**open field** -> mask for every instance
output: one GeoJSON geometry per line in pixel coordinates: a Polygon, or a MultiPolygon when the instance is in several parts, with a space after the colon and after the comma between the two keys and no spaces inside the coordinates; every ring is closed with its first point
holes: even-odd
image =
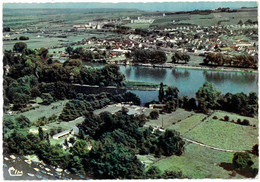
{"type": "MultiPolygon", "coordinates": [[[[209,118],[186,134],[185,133],[185,137],[202,143],[208,145],[225,149],[229,149],[241,151],[244,150],[251,150],[253,146],[258,142],[258,129],[251,126],[245,126],[233,123],[221,121],[219,119],[215,120],[211,117],[209,118]]],[[[222,114],[221,112],[214,113],[212,116],[216,115],[220,119],[222,114]]],[[[233,114],[227,114],[232,118],[236,118],[240,116],[233,114]]],[[[248,118],[250,122],[256,122],[256,119],[248,118]]]]}
{"type": "Polygon", "coordinates": [[[203,122],[201,120],[206,117],[208,117],[204,114],[194,114],[187,118],[182,120],[179,122],[178,122],[174,125],[167,127],[170,129],[174,129],[178,131],[182,135],[186,133],[187,132],[188,132],[197,126],[201,123],[203,122]]]}
{"type": "Polygon", "coordinates": [[[246,20],[250,19],[253,21],[257,21],[257,11],[254,11],[250,12],[244,12],[224,13],[214,13],[207,15],[197,15],[199,14],[186,15],[186,18],[180,19],[180,21],[179,22],[175,22],[174,24],[178,24],[182,23],[187,24],[192,24],[202,26],[212,26],[217,25],[219,21],[223,21],[221,23],[221,25],[237,25],[240,20],[243,22],[248,21],[246,20]]]}
{"type": "Polygon", "coordinates": [[[155,127],[158,126],[162,126],[162,121],[165,128],[168,129],[173,129],[179,132],[183,136],[187,138],[204,144],[223,149],[243,151],[244,150],[251,150],[254,145],[258,143],[258,121],[256,118],[244,117],[237,114],[221,111],[217,111],[208,118],[208,116],[204,114],[191,112],[186,111],[182,109],[176,109],[178,110],[170,114],[161,114],[157,120],[151,120],[146,122],[145,126],[151,126],[155,127]],[[238,117],[242,121],[247,118],[250,122],[251,126],[247,126],[245,126],[229,122],[221,121],[226,115],[232,120],[237,121],[238,117]],[[219,118],[216,120],[212,119],[214,115],[219,118]],[[251,125],[257,125],[254,127],[251,125]]]}
{"type": "MultiPolygon", "coordinates": [[[[150,166],[156,166],[162,171],[168,170],[173,171],[182,171],[183,175],[189,178],[197,179],[206,178],[223,178],[227,179],[231,178],[238,179],[244,178],[245,177],[237,173],[233,178],[231,175],[233,171],[228,171],[218,165],[221,163],[232,163],[233,153],[227,152],[223,152],[210,149],[193,144],[188,144],[185,149],[185,153],[181,156],[173,156],[161,159],[157,162],[155,162],[150,166]]],[[[253,168],[258,168],[258,158],[252,157],[254,163],[253,168]]]]}
{"type": "Polygon", "coordinates": [[[176,111],[170,114],[166,113],[164,114],[160,114],[158,119],[154,120],[150,120],[147,122],[146,122],[145,126],[151,126],[155,127],[158,126],[162,126],[162,121],[163,123],[163,127],[165,128],[172,127],[174,122],[175,123],[176,123],[182,120],[184,120],[194,114],[191,112],[186,111],[183,109],[177,109],[176,111]]]}
{"type": "Polygon", "coordinates": [[[68,101],[69,100],[62,100],[64,101],[60,101],[52,103],[49,105],[39,105],[39,108],[18,114],[17,116],[22,115],[26,116],[31,122],[33,122],[37,121],[38,118],[45,117],[49,117],[54,114],[58,116],[60,115],[63,109],[63,108],[68,101]]]}

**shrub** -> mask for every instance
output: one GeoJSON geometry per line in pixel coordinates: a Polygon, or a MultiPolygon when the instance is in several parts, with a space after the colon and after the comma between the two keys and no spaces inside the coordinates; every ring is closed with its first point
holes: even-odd
{"type": "Polygon", "coordinates": [[[241,124],[241,119],[238,119],[237,122],[237,124],[241,124]]]}
{"type": "Polygon", "coordinates": [[[213,120],[214,118],[215,120],[219,118],[217,116],[213,116],[213,120]]]}
{"type": "Polygon", "coordinates": [[[224,121],[229,121],[229,116],[224,116],[224,121]]]}
{"type": "Polygon", "coordinates": [[[159,115],[159,112],[156,110],[152,110],[150,113],[150,118],[153,119],[158,119],[159,115]]]}
{"type": "Polygon", "coordinates": [[[250,125],[250,124],[249,120],[246,119],[245,118],[241,124],[243,125],[247,125],[246,126],[250,125]]]}
{"type": "Polygon", "coordinates": [[[259,153],[258,144],[255,144],[252,149],[251,153],[257,156],[259,156],[259,153]]]}
{"type": "Polygon", "coordinates": [[[20,35],[19,40],[29,40],[29,37],[23,36],[21,36],[20,35]]]}
{"type": "Polygon", "coordinates": [[[242,168],[251,167],[249,166],[253,165],[253,163],[249,154],[250,153],[245,152],[245,153],[240,152],[236,152],[233,157],[232,163],[235,168],[242,168]]]}

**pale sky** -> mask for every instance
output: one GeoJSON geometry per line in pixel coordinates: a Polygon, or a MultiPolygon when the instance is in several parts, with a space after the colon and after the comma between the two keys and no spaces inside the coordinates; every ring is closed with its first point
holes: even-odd
{"type": "Polygon", "coordinates": [[[188,11],[197,9],[201,10],[210,9],[215,9],[221,7],[228,7],[232,9],[235,9],[243,7],[255,7],[257,6],[257,2],[251,2],[238,1],[234,2],[166,2],[158,3],[160,2],[148,3],[132,3],[134,2],[128,3],[36,3],[38,4],[32,3],[10,3],[4,4],[4,8],[39,8],[93,8],[130,8],[148,11],[188,11]]]}

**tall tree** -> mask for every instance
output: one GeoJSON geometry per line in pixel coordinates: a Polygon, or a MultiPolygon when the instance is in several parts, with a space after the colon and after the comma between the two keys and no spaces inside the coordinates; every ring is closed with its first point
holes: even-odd
{"type": "Polygon", "coordinates": [[[38,129],[38,134],[40,139],[43,140],[44,140],[44,133],[42,128],[40,126],[38,129]]]}
{"type": "Polygon", "coordinates": [[[160,102],[162,102],[164,99],[164,91],[163,82],[161,82],[160,85],[159,93],[158,97],[160,102]]]}

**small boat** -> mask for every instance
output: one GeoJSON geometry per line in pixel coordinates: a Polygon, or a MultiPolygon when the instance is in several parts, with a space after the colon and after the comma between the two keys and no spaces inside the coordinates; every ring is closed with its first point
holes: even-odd
{"type": "Polygon", "coordinates": [[[44,174],[46,174],[46,171],[42,170],[40,172],[44,174]]]}
{"type": "Polygon", "coordinates": [[[16,160],[10,159],[10,162],[14,163],[15,161],[16,160]]]}
{"type": "Polygon", "coordinates": [[[53,176],[53,174],[49,172],[47,174],[51,176],[53,176]]]}
{"type": "Polygon", "coordinates": [[[10,158],[4,157],[4,159],[8,161],[9,159],[10,158]]]}
{"type": "Polygon", "coordinates": [[[17,157],[17,161],[20,161],[21,160],[20,157],[17,157]]]}
{"type": "Polygon", "coordinates": [[[32,168],[36,171],[38,172],[41,171],[37,168],[32,168]]]}
{"type": "Polygon", "coordinates": [[[49,168],[45,168],[46,171],[50,171],[50,169],[49,168]]]}
{"type": "Polygon", "coordinates": [[[39,175],[37,174],[36,173],[36,177],[40,179],[43,177],[39,175]]]}
{"type": "Polygon", "coordinates": [[[35,175],[31,173],[27,173],[29,177],[30,176],[33,177],[35,175]]]}
{"type": "Polygon", "coordinates": [[[86,180],[91,180],[91,178],[87,177],[86,180]]]}
{"type": "Polygon", "coordinates": [[[55,169],[55,167],[51,165],[49,166],[54,169],[55,169]]]}
{"type": "Polygon", "coordinates": [[[15,160],[17,158],[13,155],[10,155],[10,159],[11,158],[15,160]]]}
{"type": "Polygon", "coordinates": [[[7,164],[3,163],[3,166],[6,167],[7,167],[7,164]]]}
{"type": "Polygon", "coordinates": [[[48,180],[49,179],[45,177],[41,178],[44,180],[48,180]]]}
{"type": "Polygon", "coordinates": [[[46,165],[43,161],[42,164],[43,166],[47,166],[46,165]]]}
{"type": "Polygon", "coordinates": [[[40,168],[44,168],[44,166],[43,165],[39,165],[40,168]]]}

